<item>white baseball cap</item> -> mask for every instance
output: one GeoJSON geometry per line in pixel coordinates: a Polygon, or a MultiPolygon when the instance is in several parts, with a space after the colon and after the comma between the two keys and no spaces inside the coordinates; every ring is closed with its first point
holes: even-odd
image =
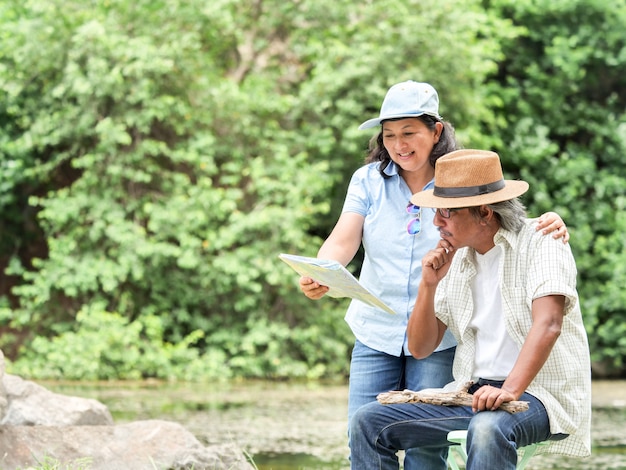
{"type": "Polygon", "coordinates": [[[359,126],[359,130],[368,129],[380,124],[384,120],[413,117],[417,117],[425,114],[434,117],[439,120],[442,119],[438,113],[439,100],[437,92],[430,84],[417,82],[410,80],[393,85],[388,91],[382,104],[379,117],[367,120],[359,126]]]}

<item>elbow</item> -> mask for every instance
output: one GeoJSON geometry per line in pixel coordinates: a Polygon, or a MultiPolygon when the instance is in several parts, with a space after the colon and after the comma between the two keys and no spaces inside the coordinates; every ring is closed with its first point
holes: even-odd
{"type": "Polygon", "coordinates": [[[556,341],[561,334],[563,322],[563,315],[561,311],[551,316],[545,321],[544,328],[547,335],[552,338],[556,341]]]}
{"type": "Polygon", "coordinates": [[[552,347],[556,343],[561,334],[562,328],[562,322],[555,320],[546,321],[541,325],[539,337],[543,339],[544,345],[552,347]]]}
{"type": "Polygon", "coordinates": [[[419,360],[424,359],[425,359],[432,354],[432,351],[427,353],[425,352],[421,352],[413,353],[409,348],[409,350],[414,358],[419,360]]]}
{"type": "Polygon", "coordinates": [[[445,332],[445,327],[438,321],[428,325],[423,322],[419,323],[419,328],[414,327],[414,319],[412,316],[409,321],[409,327],[407,330],[407,346],[412,356],[417,359],[425,359],[433,353],[440,343],[445,332]]]}
{"type": "Polygon", "coordinates": [[[410,353],[416,359],[424,359],[431,355],[435,348],[424,344],[423,342],[417,343],[413,343],[409,340],[407,345],[410,353]]]}
{"type": "Polygon", "coordinates": [[[561,334],[562,328],[562,322],[560,322],[554,321],[549,324],[546,329],[546,337],[551,339],[553,344],[557,341],[561,334]]]}

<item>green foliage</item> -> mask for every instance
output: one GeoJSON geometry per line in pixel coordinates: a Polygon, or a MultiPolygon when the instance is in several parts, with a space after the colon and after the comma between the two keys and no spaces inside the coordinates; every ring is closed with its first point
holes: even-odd
{"type": "MultiPolygon", "coordinates": [[[[546,5],[536,1],[399,0],[353,3],[305,0],[300,2],[229,0],[94,0],[8,0],[0,4],[0,255],[5,274],[0,285],[0,346],[26,370],[25,356],[35,362],[34,346],[50,357],[94,343],[91,356],[75,369],[99,376],[181,377],[178,344],[190,347],[193,376],[319,377],[346,373],[352,337],[341,319],[346,301],[309,301],[299,292],[295,275],[276,256],[283,251],[313,256],[340,212],[349,175],[361,164],[370,134],[356,130],[359,123],[377,113],[389,85],[407,79],[430,81],[440,92],[442,114],[454,124],[464,145],[499,150],[509,174],[530,180],[529,212],[558,211],[568,223],[579,265],[583,306],[596,360],[623,371],[623,345],[616,332],[623,317],[624,207],[622,157],[626,144],[624,117],[624,0],[608,5],[600,0],[556,1],[546,5]],[[137,340],[134,368],[114,351],[137,340]],[[96,321],[106,324],[106,341],[97,339],[96,321]],[[105,341],[118,345],[109,351],[105,341]]],[[[30,373],[44,376],[44,366],[36,361],[30,373]]]]}
{"type": "Polygon", "coordinates": [[[213,346],[201,354],[194,346],[205,333],[197,329],[175,345],[164,339],[164,316],[146,315],[132,322],[116,313],[109,313],[95,309],[82,310],[76,315],[76,331],[68,331],[52,338],[36,337],[17,360],[8,364],[8,371],[14,374],[39,379],[100,380],[128,379],[133,380],[152,378],[164,380],[203,381],[223,380],[233,377],[260,377],[280,379],[293,378],[317,379],[341,374],[347,357],[346,337],[324,327],[324,322],[310,328],[291,331],[287,325],[277,322],[270,323],[266,318],[250,319],[247,331],[235,342],[232,330],[216,331],[210,340],[213,346]]]}
{"type": "Polygon", "coordinates": [[[626,2],[622,0],[609,3],[598,0],[566,0],[547,2],[502,0],[492,2],[502,16],[510,18],[514,24],[526,32],[518,38],[503,43],[505,57],[495,78],[500,86],[492,89],[501,97],[502,115],[510,117],[498,131],[503,141],[497,148],[504,159],[508,171],[529,181],[532,185],[527,200],[530,212],[536,215],[548,210],[557,210],[566,221],[572,234],[571,244],[577,259],[581,304],[590,340],[595,372],[604,375],[624,374],[624,325],[626,321],[626,299],[624,295],[626,255],[624,237],[626,222],[624,217],[626,177],[623,161],[626,150],[626,42],[622,29],[626,21],[626,2]]]}
{"type": "Polygon", "coordinates": [[[211,380],[229,378],[229,372],[225,364],[225,353],[215,350],[209,351],[201,356],[192,346],[204,335],[201,331],[193,332],[176,345],[164,340],[163,321],[161,317],[147,315],[132,322],[118,314],[104,312],[96,310],[81,310],[76,317],[76,332],[67,332],[50,339],[42,337],[35,338],[19,359],[9,364],[9,371],[15,374],[42,379],[97,380],[156,378],[166,380],[211,380]]]}
{"type": "Polygon", "coordinates": [[[17,333],[64,339],[87,332],[84,316],[100,311],[116,312],[131,325],[159,315],[165,340],[176,344],[197,330],[206,333],[195,345],[199,352],[225,351],[235,374],[271,376],[334,374],[346,370],[350,339],[335,302],[309,302],[294,288],[295,276],[275,256],[282,251],[312,254],[331,227],[349,174],[359,165],[368,136],[355,130],[362,118],[376,112],[382,95],[391,83],[411,77],[432,81],[443,90],[459,87],[467,93],[450,93],[449,108],[467,122],[471,113],[481,112],[479,89],[472,86],[494,67],[498,42],[477,39],[497,21],[470,4],[462,14],[459,1],[449,0],[433,10],[421,2],[345,5],[327,1],[294,3],[267,0],[253,8],[245,2],[110,1],[89,3],[34,0],[4,3],[0,57],[0,90],[5,106],[1,109],[0,152],[8,180],[4,190],[5,220],[13,230],[4,253],[9,275],[16,280],[11,303],[2,312],[17,333]],[[460,37],[460,57],[447,59],[446,50],[460,37]],[[26,253],[20,248],[21,233],[36,237],[26,253]],[[429,34],[402,35],[404,29],[429,34]],[[472,81],[462,71],[472,69],[472,81]]]}
{"type": "Polygon", "coordinates": [[[124,1],[95,5],[74,4],[72,13],[57,14],[62,2],[49,2],[24,14],[30,19],[7,23],[13,42],[6,45],[5,58],[36,78],[48,71],[47,86],[34,91],[26,90],[7,96],[26,125],[17,129],[10,144],[36,158],[31,171],[43,177],[52,171],[62,173],[65,182],[44,181],[55,188],[38,196],[23,194],[29,205],[39,209],[37,222],[46,234],[47,257],[27,259],[34,267],[14,258],[9,273],[24,280],[13,292],[20,298],[14,317],[13,327],[38,326],[40,333],[70,329],[75,313],[84,306],[100,304],[129,318],[161,311],[172,312],[166,329],[175,341],[194,329],[244,320],[250,311],[269,309],[277,297],[276,285],[281,279],[275,273],[277,246],[271,241],[303,248],[302,228],[309,226],[309,219],[329,207],[322,197],[332,180],[318,177],[327,167],[324,162],[309,162],[302,146],[290,147],[288,134],[276,123],[290,98],[275,99],[272,79],[252,80],[245,87],[220,77],[224,71],[210,65],[223,60],[221,49],[214,51],[203,31],[216,31],[219,18],[211,18],[204,9],[205,2],[197,2],[173,17],[152,2],[140,2],[130,9],[124,1]],[[37,61],[24,63],[18,60],[30,46],[31,28],[41,30],[42,23],[51,25],[40,44],[58,45],[37,61]],[[154,29],[160,21],[169,26],[154,29]]]}

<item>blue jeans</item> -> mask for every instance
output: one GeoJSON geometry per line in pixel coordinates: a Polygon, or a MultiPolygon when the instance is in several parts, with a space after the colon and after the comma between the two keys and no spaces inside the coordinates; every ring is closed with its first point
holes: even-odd
{"type": "MultiPolygon", "coordinates": [[[[351,423],[353,417],[358,409],[365,405],[376,401],[376,397],[379,393],[394,390],[420,390],[426,388],[439,388],[452,381],[452,364],[456,347],[434,353],[425,359],[418,360],[410,356],[394,356],[371,349],[357,340],[353,348],[350,372],[348,412],[348,422],[351,423]]],[[[447,446],[434,449],[412,449],[407,451],[404,463],[405,470],[434,469],[445,464],[447,453],[447,446]]]]}
{"type": "MultiPolygon", "coordinates": [[[[376,402],[365,406],[358,410],[352,419],[350,432],[351,464],[353,469],[368,470],[399,469],[399,463],[396,454],[397,450],[414,448],[429,449],[450,445],[446,438],[449,431],[461,429],[468,429],[467,449],[468,453],[467,470],[483,470],[488,469],[515,470],[517,461],[517,448],[552,438],[558,439],[566,436],[551,436],[547,413],[542,403],[532,395],[525,393],[519,399],[530,402],[528,411],[512,414],[505,411],[486,411],[473,413],[471,407],[416,404],[383,405],[376,402]]],[[[443,470],[447,468],[445,462],[437,467],[423,467],[429,470],[443,470]]]]}

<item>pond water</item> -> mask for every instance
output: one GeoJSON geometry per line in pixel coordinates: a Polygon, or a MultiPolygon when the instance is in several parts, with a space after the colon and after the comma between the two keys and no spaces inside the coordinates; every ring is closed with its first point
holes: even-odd
{"type": "MultiPolygon", "coordinates": [[[[349,468],[346,432],[347,400],[347,388],[346,384],[250,382],[234,382],[215,384],[166,384],[154,382],[129,383],[121,382],[88,384],[37,382],[56,393],[98,399],[108,407],[117,423],[148,419],[162,419],[175,421],[183,425],[205,444],[235,443],[251,456],[258,470],[344,470],[349,468]]],[[[533,457],[527,470],[545,469],[608,470],[626,469],[626,417],[626,381],[593,381],[592,456],[587,459],[570,459],[559,456],[542,455],[533,457]]]]}

